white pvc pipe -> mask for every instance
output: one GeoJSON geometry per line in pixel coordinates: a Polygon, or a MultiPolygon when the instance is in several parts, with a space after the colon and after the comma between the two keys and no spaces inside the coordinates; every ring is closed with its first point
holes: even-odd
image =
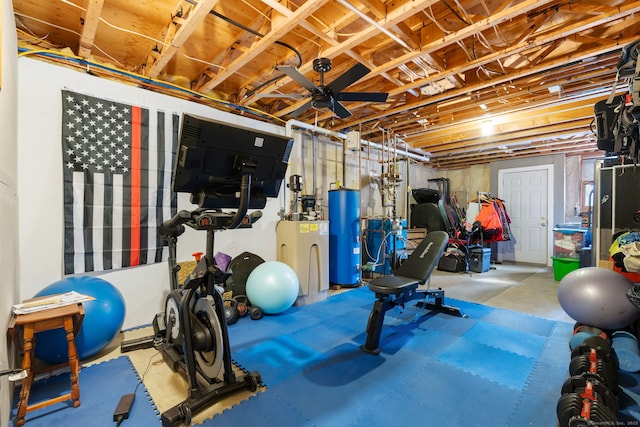
{"type": "MultiPolygon", "coordinates": [[[[293,129],[296,128],[308,130],[340,139],[344,141],[346,138],[346,134],[333,131],[300,121],[292,119],[287,121],[285,128],[285,132],[286,136],[292,136],[293,129]]],[[[409,151],[409,147],[404,143],[405,152],[397,152],[398,155],[414,159],[423,162],[429,162],[431,154],[427,152],[417,153],[409,151]]],[[[389,150],[389,148],[377,143],[371,142],[367,140],[361,140],[361,143],[380,150],[389,150]]]]}
{"type": "Polygon", "coordinates": [[[347,138],[345,134],[336,132],[300,121],[291,119],[287,121],[285,128],[285,132],[286,136],[292,136],[292,132],[294,127],[304,129],[323,134],[328,136],[332,136],[343,140],[347,138]]]}

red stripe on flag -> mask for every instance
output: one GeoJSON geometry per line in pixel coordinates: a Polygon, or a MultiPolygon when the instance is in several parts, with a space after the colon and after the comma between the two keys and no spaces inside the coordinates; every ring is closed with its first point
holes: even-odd
{"type": "Polygon", "coordinates": [[[133,106],[132,111],[131,160],[131,230],[130,238],[131,242],[130,262],[130,266],[136,266],[140,264],[140,254],[141,202],[140,198],[141,188],[141,141],[142,125],[141,108],[133,106]]]}

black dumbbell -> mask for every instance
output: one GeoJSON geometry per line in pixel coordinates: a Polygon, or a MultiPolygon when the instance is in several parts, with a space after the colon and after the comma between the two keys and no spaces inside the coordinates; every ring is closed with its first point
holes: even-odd
{"type": "Polygon", "coordinates": [[[236,308],[239,317],[245,317],[248,313],[248,306],[249,304],[248,299],[246,295],[238,295],[233,298],[234,302],[235,300],[236,308]]]}
{"type": "Polygon", "coordinates": [[[249,306],[248,311],[249,311],[249,315],[252,320],[258,320],[262,318],[263,316],[263,312],[259,307],[255,306],[249,306]]]}
{"type": "Polygon", "coordinates": [[[565,393],[559,399],[557,405],[557,423],[559,427],[580,427],[604,425],[617,425],[617,414],[615,414],[600,401],[596,400],[585,399],[579,393],[565,393]]]}
{"type": "Polygon", "coordinates": [[[226,323],[228,325],[232,325],[236,323],[239,319],[238,312],[236,306],[236,302],[232,299],[225,299],[224,302],[224,311],[226,323]]]}
{"type": "Polygon", "coordinates": [[[584,372],[583,374],[570,377],[564,383],[561,390],[561,394],[576,393],[587,398],[591,395],[609,409],[615,414],[618,412],[619,408],[618,398],[608,387],[597,378],[584,372]]]}

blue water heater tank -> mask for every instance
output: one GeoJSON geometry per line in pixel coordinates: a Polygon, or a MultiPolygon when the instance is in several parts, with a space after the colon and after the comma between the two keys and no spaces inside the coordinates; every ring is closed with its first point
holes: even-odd
{"type": "Polygon", "coordinates": [[[331,284],[342,286],[359,286],[361,282],[360,263],[360,191],[344,188],[329,191],[328,198],[329,224],[329,280],[331,284]]]}

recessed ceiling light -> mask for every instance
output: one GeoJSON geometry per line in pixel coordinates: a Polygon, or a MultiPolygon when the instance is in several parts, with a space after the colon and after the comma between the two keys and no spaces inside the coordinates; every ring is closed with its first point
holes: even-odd
{"type": "Polygon", "coordinates": [[[486,110],[487,108],[487,107],[484,103],[479,105],[481,109],[486,110]]]}

